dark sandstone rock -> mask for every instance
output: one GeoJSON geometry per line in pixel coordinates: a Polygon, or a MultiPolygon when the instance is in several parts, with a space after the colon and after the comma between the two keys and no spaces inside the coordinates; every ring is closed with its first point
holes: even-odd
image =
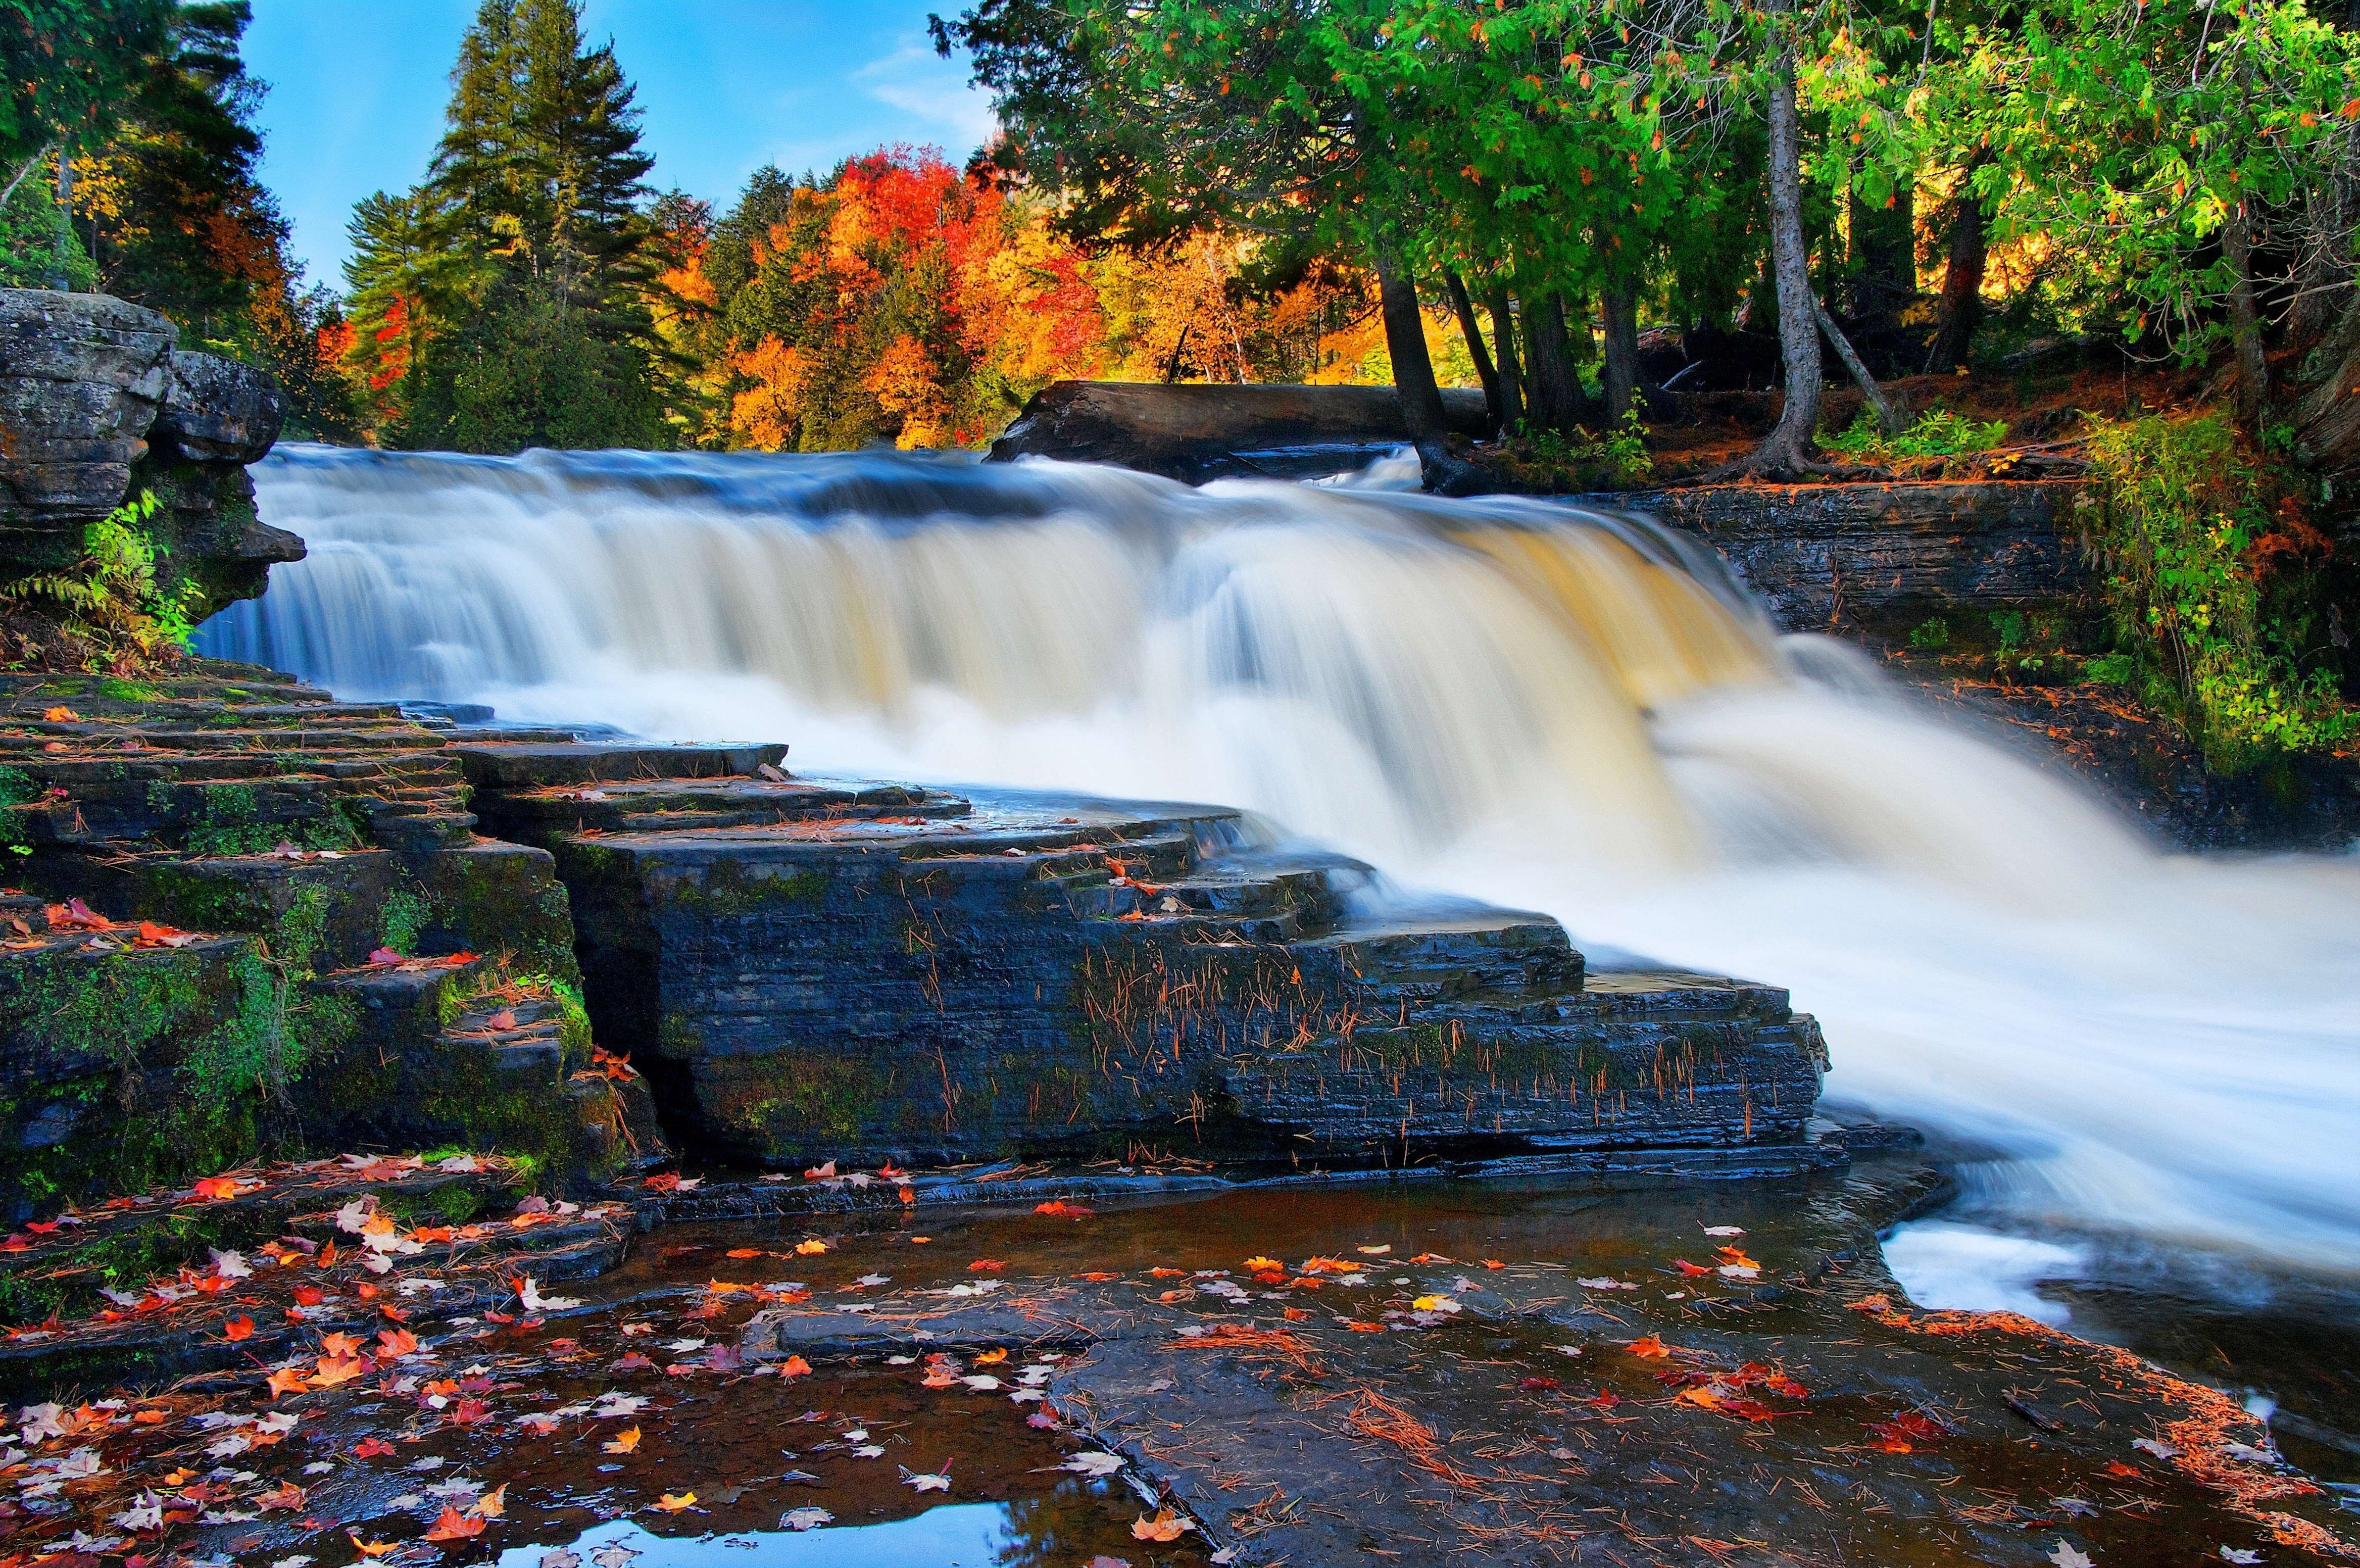
{"type": "Polygon", "coordinates": [[[1764,601],[1781,631],[1863,631],[1898,638],[1933,616],[1979,623],[1987,613],[2011,609],[2078,618],[2097,613],[2091,598],[2096,577],[2081,558],[2071,513],[2079,487],[2064,480],[1935,483],[1706,486],[1574,498],[1585,504],[1644,513],[1700,537],[1717,547],[1764,601]]]}
{"type": "Polygon", "coordinates": [[[267,371],[208,354],[174,350],[168,357],[165,396],[148,437],[158,452],[200,462],[249,465],[265,456],[278,437],[287,409],[287,400],[267,371]]]}
{"type": "Polygon", "coordinates": [[[121,503],[168,387],[167,357],[178,333],[159,313],[105,296],[27,290],[0,290],[0,509],[5,510],[3,541],[12,542],[16,534],[77,531],[121,503]]]}
{"type": "MultiPolygon", "coordinates": [[[[1389,387],[1130,383],[1059,380],[1035,395],[991,450],[990,460],[1004,462],[1025,456],[1110,463],[1194,483],[1221,477],[1265,475],[1290,477],[1354,466],[1374,452],[1407,441],[1394,389],[1389,387]],[[1287,461],[1289,452],[1312,449],[1306,463],[1287,461]]],[[[1488,433],[1481,392],[1457,388],[1442,393],[1452,431],[1475,438],[1488,433]]]]}
{"type": "Polygon", "coordinates": [[[165,316],[107,296],[29,290],[0,290],[0,576],[69,566],[82,554],[83,528],[145,489],[162,504],[148,527],[168,557],[167,574],[197,582],[213,608],[262,592],[269,564],[302,558],[302,541],[260,521],[245,466],[268,451],[283,422],[286,400],[265,371],[214,356],[173,348],[178,331],[165,316]]]}
{"type": "MultiPolygon", "coordinates": [[[[1391,1159],[1588,1149],[1797,1146],[1816,1096],[1822,1049],[1815,1025],[1772,988],[1675,973],[1591,977],[1555,921],[1504,911],[1396,929],[1352,926],[1333,879],[1349,866],[1233,854],[1236,814],[1072,803],[975,807],[935,790],[710,776],[478,789],[486,826],[552,850],[573,899],[595,1031],[645,1069],[674,1137],[696,1154],[793,1166],[832,1158],[935,1162],[1003,1154],[1120,1153],[1138,1146],[1256,1161],[1391,1159]]],[[[465,745],[473,774],[516,779],[520,758],[465,745]]]]}

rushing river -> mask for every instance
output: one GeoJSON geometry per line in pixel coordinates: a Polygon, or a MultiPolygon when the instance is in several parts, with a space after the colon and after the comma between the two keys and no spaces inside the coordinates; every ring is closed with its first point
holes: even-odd
{"type": "MultiPolygon", "coordinates": [[[[1599,963],[1630,953],[1785,983],[1825,1024],[1836,1063],[1829,1091],[1956,1136],[1976,1206],[2065,1239],[2140,1237],[2334,1274],[2360,1268],[2360,861],[2349,856],[2242,860],[2164,854],[2109,809],[1982,737],[1930,718],[1839,645],[1776,636],[1714,554],[1628,520],[1534,500],[1446,501],[1374,489],[1227,481],[1198,489],[1111,469],[904,457],[540,454],[503,460],[288,447],[256,469],[265,520],[303,535],[312,554],[204,628],[203,651],[288,668],[345,696],[487,702],[506,719],[599,720],[655,738],[790,740],[799,767],[1231,803],[1372,861],[1394,883],[1552,913],[1599,963]]],[[[2070,1244],[2038,1266],[2070,1273],[2070,1244]]]]}

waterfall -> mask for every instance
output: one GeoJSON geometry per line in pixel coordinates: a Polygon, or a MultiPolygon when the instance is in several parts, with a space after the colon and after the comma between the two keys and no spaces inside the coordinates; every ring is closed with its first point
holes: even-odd
{"type": "Polygon", "coordinates": [[[2247,861],[2162,854],[2103,803],[1983,737],[1922,713],[1851,649],[1775,635],[1718,556],[1684,535],[1620,515],[1533,499],[1443,500],[1374,488],[1227,481],[1196,488],[1111,468],[880,454],[800,456],[537,453],[504,460],[290,446],[255,469],[265,520],[304,536],[311,556],[203,628],[203,652],[283,667],[348,696],[484,701],[507,719],[597,720],[660,739],[789,740],[799,769],[1231,803],[1376,862],[1394,883],[1555,914],[1599,963],[1625,954],[1782,982],[1826,1024],[1837,1064],[1829,1090],[2009,1155],[1986,1198],[2027,1220],[2169,1237],[2360,1269],[2360,1024],[2344,997],[2360,962],[2360,862],[2348,856],[2247,861]]]}

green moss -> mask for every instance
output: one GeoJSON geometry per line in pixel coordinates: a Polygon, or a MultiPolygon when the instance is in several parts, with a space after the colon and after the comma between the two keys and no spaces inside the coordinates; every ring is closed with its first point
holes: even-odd
{"type": "Polygon", "coordinates": [[[162,701],[166,693],[152,685],[113,677],[104,677],[98,682],[100,694],[112,700],[140,703],[162,701]]]}
{"type": "Polygon", "coordinates": [[[417,953],[419,938],[433,920],[433,911],[431,902],[422,894],[408,888],[397,887],[388,897],[383,906],[381,930],[382,945],[397,953],[407,955],[417,953]]]}
{"type": "Polygon", "coordinates": [[[700,880],[681,879],[665,889],[664,902],[673,909],[706,916],[737,917],[796,906],[819,905],[825,899],[831,881],[825,873],[812,870],[790,872],[749,872],[742,862],[724,859],[705,867],[700,880]]]}
{"type": "Polygon", "coordinates": [[[787,1155],[869,1143],[886,1122],[892,1082],[873,1062],[858,1056],[789,1048],[737,1064],[728,1091],[713,1111],[724,1127],[762,1152],[787,1155]]]}

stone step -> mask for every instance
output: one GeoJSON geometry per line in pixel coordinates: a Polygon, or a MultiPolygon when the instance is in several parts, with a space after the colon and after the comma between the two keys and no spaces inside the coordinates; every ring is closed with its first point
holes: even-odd
{"type": "Polygon", "coordinates": [[[761,765],[782,766],[789,748],[780,744],[680,746],[563,741],[488,743],[470,738],[448,748],[463,761],[471,782],[480,788],[511,790],[639,780],[752,776],[761,765]]]}

